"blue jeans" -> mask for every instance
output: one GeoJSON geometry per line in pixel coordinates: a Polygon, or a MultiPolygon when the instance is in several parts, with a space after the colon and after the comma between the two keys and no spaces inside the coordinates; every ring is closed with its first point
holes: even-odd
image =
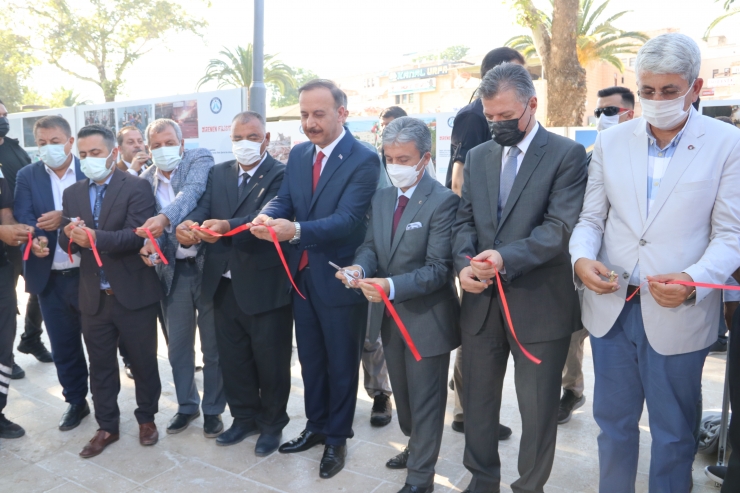
{"type": "Polygon", "coordinates": [[[612,329],[602,338],[591,337],[595,374],[594,417],[601,430],[598,437],[600,472],[600,493],[617,493],[634,492],[639,452],[639,421],[646,401],[652,440],[649,488],[650,493],[688,493],[692,485],[691,470],[694,458],[695,442],[693,433],[698,411],[697,407],[701,394],[701,375],[708,348],[684,354],[665,356],[657,353],[650,345],[645,334],[639,298],[626,304],[612,329]]]}

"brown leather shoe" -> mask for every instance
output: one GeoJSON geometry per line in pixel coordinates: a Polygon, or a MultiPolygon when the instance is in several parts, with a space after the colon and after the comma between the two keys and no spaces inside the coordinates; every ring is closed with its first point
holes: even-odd
{"type": "Polygon", "coordinates": [[[91,458],[101,454],[106,447],[112,443],[116,442],[119,438],[119,434],[112,434],[103,430],[98,430],[95,435],[79,454],[80,457],[85,458],[91,458]]]}
{"type": "Polygon", "coordinates": [[[158,441],[158,432],[156,426],[154,422],[140,424],[140,444],[144,446],[150,446],[155,445],[158,441]]]}

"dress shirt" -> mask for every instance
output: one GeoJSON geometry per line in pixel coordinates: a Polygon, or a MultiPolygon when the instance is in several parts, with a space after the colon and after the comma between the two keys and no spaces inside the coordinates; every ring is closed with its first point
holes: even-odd
{"type": "MultiPolygon", "coordinates": [[[[94,220],[94,212],[95,204],[97,197],[97,186],[109,185],[111,179],[113,175],[112,170],[102,185],[97,185],[93,180],[89,180],[89,193],[91,208],[93,215],[94,220]]],[[[109,282],[103,281],[101,276],[100,290],[102,290],[111,288],[109,282]]],[[[102,200],[107,192],[107,188],[103,193],[101,199],[102,200]]],[[[94,224],[92,225],[88,225],[89,228],[91,226],[95,229],[97,229],[94,224]]],[[[101,213],[102,211],[102,203],[101,205],[101,213]]]]}
{"type": "Polygon", "coordinates": [[[537,121],[532,129],[524,138],[524,139],[515,146],[503,146],[502,159],[501,174],[503,174],[504,169],[504,165],[508,156],[511,147],[519,147],[520,153],[517,157],[517,175],[522,163],[525,155],[531,143],[539,128],[539,124],[537,121]]]}
{"type": "MultiPolygon", "coordinates": [[[[156,198],[160,206],[160,210],[170,205],[177,198],[171,183],[171,179],[164,176],[164,174],[159,170],[157,170],[157,177],[158,179],[156,193],[156,198]]],[[[197,256],[197,247],[193,245],[187,248],[179,245],[175,253],[176,259],[183,259],[197,256]]],[[[172,232],[173,225],[170,224],[167,229],[168,234],[172,232]]],[[[172,172],[170,176],[175,173],[179,165],[172,172]]]]}
{"type": "MultiPolygon", "coordinates": [[[[134,176],[139,176],[139,173],[132,169],[131,170],[132,163],[130,163],[122,159],[122,161],[125,165],[127,168],[127,172],[133,175],[134,176]]],[[[141,170],[142,172],[143,170],[143,166],[141,170]]]]}
{"type": "Polygon", "coordinates": [[[346,130],[343,128],[341,133],[338,138],[328,145],[322,149],[317,145],[315,145],[315,148],[313,161],[315,162],[316,157],[318,154],[318,152],[322,152],[324,155],[322,162],[322,166],[321,170],[322,172],[331,154],[339,142],[346,134],[346,130]]]}
{"type": "MultiPolygon", "coordinates": [[[[43,166],[50,177],[55,211],[62,211],[62,203],[63,191],[77,181],[75,161],[74,157],[69,167],[61,178],[52,170],[47,166],[43,166]]],[[[67,254],[57,241],[52,266],[52,270],[62,270],[79,267],[81,258],[79,252],[72,255],[73,260],[71,263],[67,254]]],[[[57,230],[58,235],[60,230],[57,230]]]]}

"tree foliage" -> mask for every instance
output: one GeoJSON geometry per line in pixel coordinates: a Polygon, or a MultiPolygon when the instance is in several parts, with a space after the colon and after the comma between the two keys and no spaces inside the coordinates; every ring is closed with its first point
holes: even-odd
{"type": "Polygon", "coordinates": [[[67,107],[82,105],[92,104],[92,101],[82,99],[81,95],[77,93],[71,88],[61,87],[53,92],[49,100],[49,105],[54,108],[67,107]]]}
{"type": "Polygon", "coordinates": [[[27,39],[8,30],[4,29],[0,31],[0,98],[5,104],[9,112],[17,112],[24,103],[24,96],[28,89],[23,85],[30,74],[32,67],[38,63],[34,57],[27,39]]]}
{"type": "Polygon", "coordinates": [[[319,78],[319,76],[312,71],[307,69],[298,68],[294,70],[295,87],[287,87],[283,93],[277,86],[271,84],[272,94],[270,106],[277,108],[298,104],[298,97],[299,95],[298,88],[307,82],[311,80],[319,78]]]}
{"type": "Polygon", "coordinates": [[[445,61],[458,61],[464,58],[468,53],[470,49],[469,47],[462,45],[455,45],[447,48],[440,53],[440,58],[445,61]]]}
{"type": "Polygon", "coordinates": [[[161,40],[171,33],[188,32],[199,34],[206,25],[206,21],[192,18],[180,4],[164,0],[85,0],[83,6],[76,0],[74,9],[66,0],[29,0],[17,8],[26,11],[28,24],[38,42],[37,49],[42,52],[50,63],[63,71],[79,79],[96,84],[103,92],[106,101],[114,101],[125,81],[125,72],[137,60],[147,53],[161,40]],[[81,71],[71,68],[75,65],[73,61],[87,65],[89,70],[81,71]]]}
{"type": "MultiPolygon", "coordinates": [[[[725,0],[724,5],[725,13],[719,16],[710,23],[705,32],[703,38],[705,41],[710,35],[712,30],[720,23],[728,18],[740,13],[740,7],[731,8],[735,0],[725,0]]],[[[722,0],[714,0],[718,2],[722,0]]]]}
{"type": "MultiPolygon", "coordinates": [[[[252,82],[253,58],[253,48],[250,42],[245,49],[238,45],[233,52],[225,47],[218,53],[222,58],[211,59],[207,66],[205,75],[198,82],[197,89],[209,82],[214,81],[218,83],[218,88],[229,87],[250,87],[252,82]]],[[[271,85],[283,94],[288,90],[296,87],[293,69],[276,58],[277,54],[264,54],[264,82],[271,85]]]]}

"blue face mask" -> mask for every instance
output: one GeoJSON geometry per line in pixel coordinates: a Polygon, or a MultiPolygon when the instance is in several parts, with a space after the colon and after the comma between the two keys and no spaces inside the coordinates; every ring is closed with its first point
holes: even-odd
{"type": "Polygon", "coordinates": [[[87,157],[81,160],[81,170],[86,177],[95,182],[99,182],[105,179],[111,172],[112,168],[108,168],[108,160],[112,154],[112,149],[111,152],[106,158],[96,157],[87,157]]]}

